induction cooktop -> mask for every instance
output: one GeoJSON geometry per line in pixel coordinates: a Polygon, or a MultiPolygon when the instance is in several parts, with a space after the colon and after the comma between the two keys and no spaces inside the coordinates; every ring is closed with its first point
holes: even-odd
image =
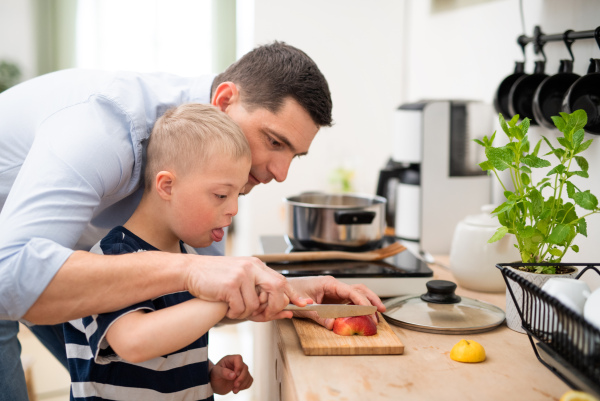
{"type": "MultiPolygon", "coordinates": [[[[380,261],[348,261],[342,260],[334,261],[289,262],[267,263],[268,266],[287,277],[330,275],[348,284],[364,284],[381,297],[392,297],[409,294],[418,294],[426,292],[425,283],[433,278],[433,272],[423,261],[408,250],[406,250],[398,254],[380,261]]],[[[260,236],[260,243],[263,254],[291,252],[302,252],[293,249],[288,243],[284,235],[276,236],[260,236]]],[[[392,237],[386,237],[383,247],[397,240],[392,237]]]]}

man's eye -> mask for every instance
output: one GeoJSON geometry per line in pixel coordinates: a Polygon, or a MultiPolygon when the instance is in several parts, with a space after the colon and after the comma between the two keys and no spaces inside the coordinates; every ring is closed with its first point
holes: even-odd
{"type": "Polygon", "coordinates": [[[227,195],[225,195],[215,194],[215,196],[219,199],[226,199],[227,197],[227,195]]]}
{"type": "Polygon", "coordinates": [[[275,147],[279,147],[281,146],[281,142],[278,141],[272,138],[270,138],[271,145],[275,147]]]}

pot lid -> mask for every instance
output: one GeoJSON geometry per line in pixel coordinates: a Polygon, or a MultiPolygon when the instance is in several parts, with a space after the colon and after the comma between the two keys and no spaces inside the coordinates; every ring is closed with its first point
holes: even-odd
{"type": "Polygon", "coordinates": [[[427,293],[420,295],[407,295],[390,299],[383,303],[387,310],[383,314],[390,323],[413,330],[434,333],[451,334],[476,333],[491,330],[504,322],[505,314],[503,310],[491,304],[470,298],[457,296],[454,292],[456,288],[456,284],[452,282],[443,280],[431,280],[426,283],[427,293]]]}

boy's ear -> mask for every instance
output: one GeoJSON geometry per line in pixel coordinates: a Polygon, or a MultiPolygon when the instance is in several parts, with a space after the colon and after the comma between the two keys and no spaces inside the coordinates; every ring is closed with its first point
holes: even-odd
{"type": "Polygon", "coordinates": [[[226,112],[227,107],[235,102],[239,101],[239,92],[237,86],[232,82],[222,82],[216,89],[212,101],[212,105],[218,107],[221,111],[226,112]]]}
{"type": "Polygon", "coordinates": [[[172,192],[172,188],[174,183],[175,177],[171,172],[167,171],[161,171],[156,174],[155,180],[155,185],[158,195],[164,200],[169,200],[171,196],[172,192]]]}

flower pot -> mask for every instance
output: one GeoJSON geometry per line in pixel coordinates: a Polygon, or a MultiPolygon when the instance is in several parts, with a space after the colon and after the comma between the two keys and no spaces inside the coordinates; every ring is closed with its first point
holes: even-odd
{"type": "MultiPolygon", "coordinates": [[[[569,266],[572,271],[564,274],[543,274],[526,272],[518,269],[517,267],[527,265],[522,263],[503,264],[503,266],[511,268],[514,272],[541,288],[545,282],[554,277],[575,278],[578,271],[577,267],[569,266]]],[[[509,290],[507,286],[506,293],[506,320],[508,328],[520,333],[526,333],[522,327],[522,321],[509,290]]],[[[509,280],[508,284],[513,293],[517,303],[522,309],[523,305],[523,290],[518,284],[513,281],[509,280]]],[[[551,265],[546,263],[538,263],[534,265],[551,265]]],[[[534,264],[526,264],[530,266],[534,264]]]]}

